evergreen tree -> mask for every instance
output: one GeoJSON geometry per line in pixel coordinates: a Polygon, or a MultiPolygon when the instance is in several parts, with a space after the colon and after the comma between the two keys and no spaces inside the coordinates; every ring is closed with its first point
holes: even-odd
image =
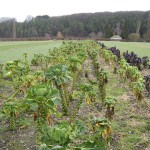
{"type": "Polygon", "coordinates": [[[150,42],[150,11],[148,12],[147,23],[147,41],[150,42]]]}

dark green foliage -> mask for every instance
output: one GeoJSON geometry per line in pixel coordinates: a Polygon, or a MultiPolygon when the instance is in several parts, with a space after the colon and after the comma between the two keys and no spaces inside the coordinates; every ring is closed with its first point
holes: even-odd
{"type": "MultiPolygon", "coordinates": [[[[98,38],[98,33],[101,32],[103,37],[110,38],[113,34],[116,29],[118,23],[121,31],[122,31],[121,36],[126,39],[128,38],[128,34],[136,32],[137,20],[141,21],[141,25],[140,32],[141,38],[148,31],[149,33],[149,24],[147,27],[147,12],[137,11],[132,11],[128,12],[124,11],[125,12],[117,12],[113,13],[109,12],[93,13],[81,14],[77,14],[59,17],[50,17],[46,15],[44,16],[38,16],[28,21],[27,20],[23,22],[16,22],[15,26],[16,32],[16,37],[19,38],[39,37],[43,37],[50,38],[56,37],[57,33],[60,32],[66,37],[87,37],[93,33],[94,33],[95,37],[93,38],[98,38]]],[[[10,38],[14,37],[15,30],[11,31],[14,25],[14,19],[6,19],[1,22],[0,23],[0,38],[10,38]]]]}
{"type": "Polygon", "coordinates": [[[150,43],[150,11],[148,12],[147,23],[147,41],[149,41],[150,43]]]}

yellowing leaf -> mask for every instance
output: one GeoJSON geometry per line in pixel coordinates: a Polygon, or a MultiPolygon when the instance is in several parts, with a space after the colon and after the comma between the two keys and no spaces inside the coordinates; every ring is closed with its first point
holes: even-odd
{"type": "Polygon", "coordinates": [[[102,138],[106,140],[108,135],[107,130],[105,128],[102,133],[102,138]]]}
{"type": "Polygon", "coordinates": [[[97,123],[94,125],[97,127],[101,126],[97,123]]]}
{"type": "Polygon", "coordinates": [[[15,112],[16,117],[20,116],[19,115],[19,113],[17,112],[15,112]]]}
{"type": "Polygon", "coordinates": [[[90,105],[91,104],[91,100],[88,96],[86,99],[87,104],[90,105]]]}
{"type": "Polygon", "coordinates": [[[51,125],[53,121],[51,115],[49,114],[47,114],[46,121],[47,119],[47,124],[50,125],[51,125]]]}
{"type": "Polygon", "coordinates": [[[3,111],[6,115],[7,112],[7,109],[3,109],[3,111]]]}
{"type": "Polygon", "coordinates": [[[108,133],[108,134],[112,134],[112,129],[109,125],[108,131],[107,129],[108,133]]]}

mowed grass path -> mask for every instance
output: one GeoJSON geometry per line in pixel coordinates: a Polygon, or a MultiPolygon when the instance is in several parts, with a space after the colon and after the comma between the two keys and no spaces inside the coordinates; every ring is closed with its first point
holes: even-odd
{"type": "Polygon", "coordinates": [[[139,56],[141,57],[146,56],[150,57],[150,43],[134,42],[126,42],[110,41],[100,41],[103,43],[108,47],[111,47],[116,46],[116,48],[117,48],[122,52],[126,51],[127,50],[135,52],[139,56]]]}
{"type": "Polygon", "coordinates": [[[23,54],[26,53],[28,54],[28,60],[31,60],[33,58],[34,54],[38,54],[40,53],[44,54],[48,54],[48,49],[53,49],[55,47],[59,47],[62,43],[62,41],[19,41],[15,42],[0,42],[0,63],[4,63],[4,64],[8,61],[17,59],[21,59],[23,58],[23,54]]]}

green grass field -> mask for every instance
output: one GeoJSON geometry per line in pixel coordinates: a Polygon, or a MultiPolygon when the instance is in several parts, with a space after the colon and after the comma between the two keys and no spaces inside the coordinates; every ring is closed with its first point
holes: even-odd
{"type": "Polygon", "coordinates": [[[119,50],[123,52],[124,51],[129,50],[130,52],[133,51],[139,55],[141,57],[146,56],[150,57],[150,43],[134,42],[126,42],[110,41],[100,41],[103,43],[108,47],[116,46],[119,50]]]}
{"type": "MultiPolygon", "coordinates": [[[[27,53],[28,55],[28,59],[31,60],[31,59],[35,53],[39,53],[46,54],[48,53],[48,49],[51,49],[55,47],[59,47],[62,43],[62,41],[19,41],[15,42],[0,42],[0,63],[6,63],[6,61],[17,59],[22,59],[23,57],[23,53],[27,53]]],[[[150,58],[150,43],[146,43],[130,42],[126,42],[108,41],[101,41],[108,47],[110,47],[115,46],[122,51],[122,52],[127,50],[132,51],[133,51],[139,55],[140,57],[145,56],[149,56],[150,58]]]]}
{"type": "Polygon", "coordinates": [[[18,59],[22,59],[23,58],[23,54],[26,53],[28,54],[28,58],[30,61],[32,57],[33,59],[33,56],[36,52],[37,54],[39,53],[46,54],[48,53],[48,49],[51,49],[55,47],[59,47],[62,43],[62,41],[18,41],[20,42],[16,41],[18,42],[0,42],[0,63],[4,63],[5,65],[6,61],[18,59]]]}

